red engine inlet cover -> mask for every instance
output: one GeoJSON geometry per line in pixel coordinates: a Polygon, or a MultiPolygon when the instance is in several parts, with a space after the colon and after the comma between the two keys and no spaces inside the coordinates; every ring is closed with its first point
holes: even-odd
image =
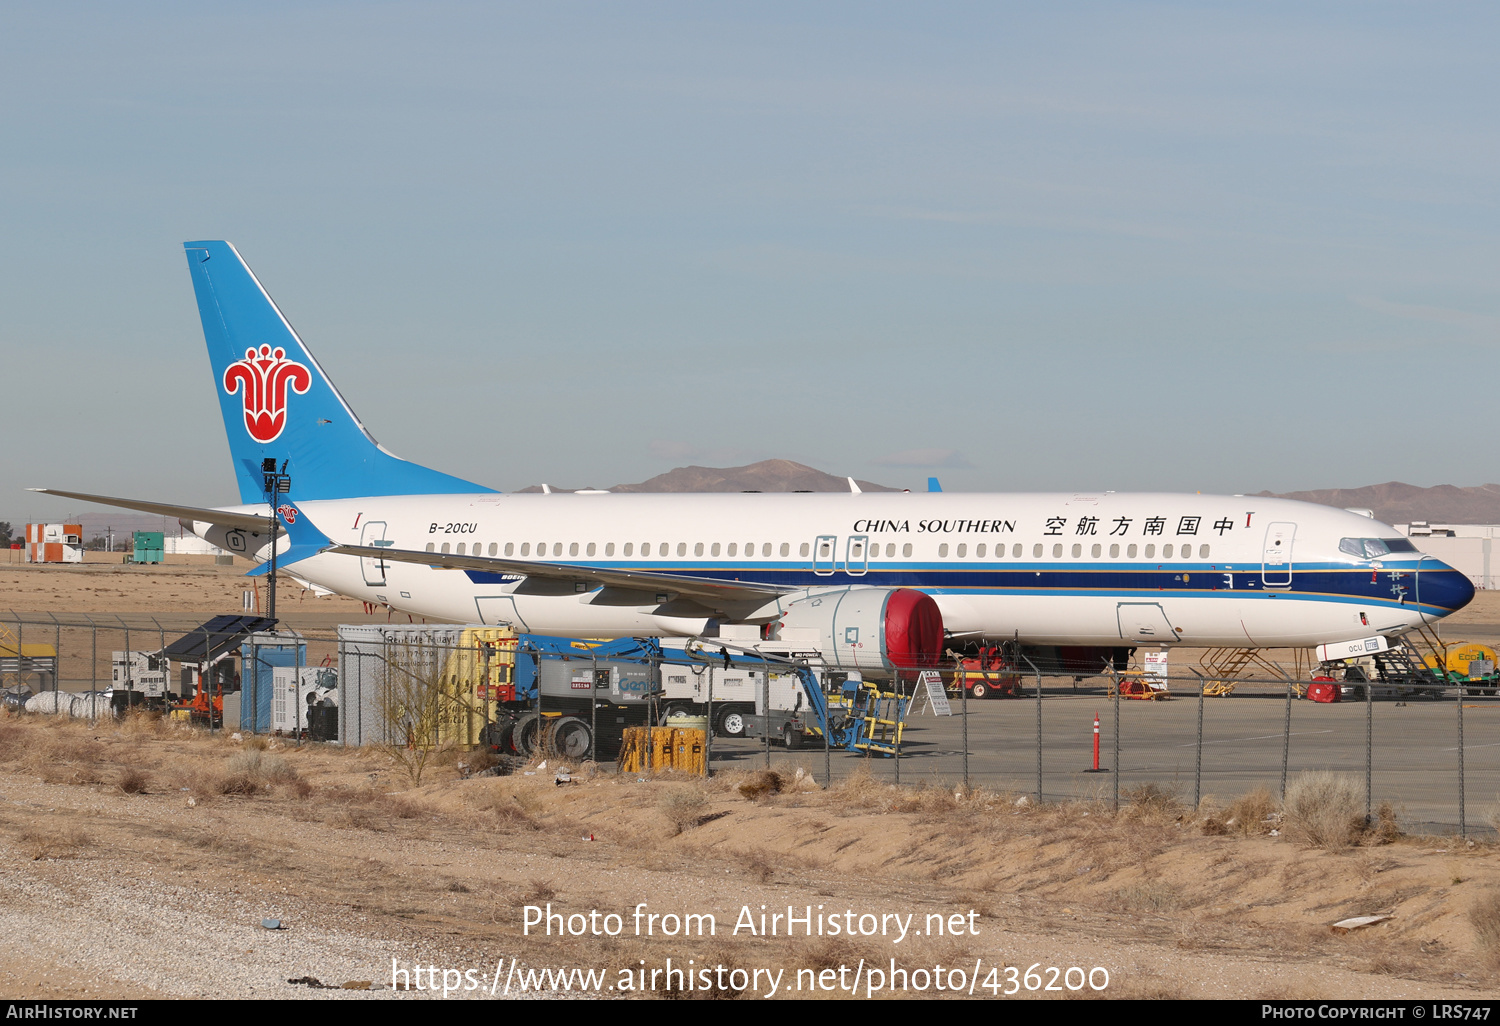
{"type": "Polygon", "coordinates": [[[926,669],[938,666],[944,650],[944,630],[940,609],[932,597],[924,592],[904,588],[893,591],[886,603],[884,614],[884,627],[887,656],[894,666],[901,669],[926,669]]]}

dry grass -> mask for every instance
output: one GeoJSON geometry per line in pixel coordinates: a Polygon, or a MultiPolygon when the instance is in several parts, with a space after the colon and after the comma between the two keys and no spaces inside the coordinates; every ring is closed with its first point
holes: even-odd
{"type": "Polygon", "coordinates": [[[1162,881],[1151,880],[1116,891],[1116,905],[1127,910],[1158,913],[1171,912],[1184,908],[1189,904],[1180,888],[1162,881]]]}
{"type": "Polygon", "coordinates": [[[1364,828],[1364,793],[1362,785],[1354,778],[1325,771],[1305,771],[1288,785],[1283,808],[1283,820],[1288,836],[1303,843],[1330,851],[1342,851],[1356,843],[1364,828]]]}
{"type": "Polygon", "coordinates": [[[17,840],[22,851],[33,861],[74,857],[90,843],[88,836],[76,825],[49,825],[29,828],[20,833],[17,840]]]}
{"type": "Polygon", "coordinates": [[[775,858],[772,854],[761,849],[751,849],[753,850],[736,853],[747,878],[759,884],[769,883],[774,877],[776,867],[775,858]]]}
{"type": "Polygon", "coordinates": [[[122,771],[116,786],[123,794],[142,794],[146,792],[150,781],[149,775],[140,769],[133,767],[128,767],[122,771]]]}
{"type": "Polygon", "coordinates": [[[1202,810],[1204,817],[1202,824],[1203,833],[1211,835],[1237,834],[1243,836],[1267,834],[1279,823],[1278,804],[1269,789],[1261,787],[1237,798],[1221,811],[1213,809],[1206,800],[1202,810]]]}
{"type": "Polygon", "coordinates": [[[1487,890],[1478,897],[1469,908],[1468,917],[1475,934],[1479,952],[1492,967],[1500,968],[1500,890],[1487,890]]]}
{"type": "Polygon", "coordinates": [[[782,791],[784,782],[782,777],[774,771],[763,769],[753,772],[747,780],[739,784],[736,790],[744,797],[753,801],[762,799],[772,795],[778,794],[782,791]]]}
{"type": "Polygon", "coordinates": [[[550,880],[539,878],[534,878],[529,881],[528,888],[524,896],[527,901],[538,902],[547,902],[558,896],[558,890],[550,880]]]}
{"type": "Polygon", "coordinates": [[[679,834],[688,829],[698,826],[704,817],[708,796],[701,787],[679,786],[664,791],[657,800],[657,808],[674,827],[674,834],[679,834]]]}

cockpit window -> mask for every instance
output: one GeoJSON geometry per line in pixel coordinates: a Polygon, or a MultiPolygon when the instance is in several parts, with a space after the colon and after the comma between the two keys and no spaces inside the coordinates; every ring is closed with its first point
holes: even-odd
{"type": "Polygon", "coordinates": [[[1374,559],[1392,553],[1419,551],[1407,538],[1376,539],[1372,538],[1343,538],[1340,543],[1340,550],[1361,559],[1374,559]]]}

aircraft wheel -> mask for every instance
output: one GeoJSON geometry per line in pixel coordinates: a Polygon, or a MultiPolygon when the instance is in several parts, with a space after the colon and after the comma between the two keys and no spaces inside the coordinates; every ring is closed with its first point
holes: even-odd
{"type": "Polygon", "coordinates": [[[732,738],[741,738],[745,736],[746,730],[745,714],[737,709],[728,709],[719,715],[717,732],[722,736],[732,738]]]}
{"type": "Polygon", "coordinates": [[[984,699],[989,695],[990,691],[989,687],[983,682],[977,682],[972,685],[971,692],[971,696],[976,699],[984,699]]]}
{"type": "Polygon", "coordinates": [[[589,756],[593,740],[592,731],[588,722],[572,717],[564,717],[551,727],[549,739],[549,748],[554,755],[572,761],[581,761],[589,756]]]}

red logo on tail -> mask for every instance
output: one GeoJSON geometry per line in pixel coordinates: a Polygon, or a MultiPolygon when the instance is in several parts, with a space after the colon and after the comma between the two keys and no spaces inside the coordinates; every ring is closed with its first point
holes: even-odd
{"type": "Polygon", "coordinates": [[[251,437],[258,442],[268,443],[280,436],[286,424],[286,406],[289,389],[299,394],[307,393],[311,384],[311,376],[307,366],[285,358],[285,349],[261,345],[258,351],[253,348],[246,350],[245,358],[230,365],[223,376],[223,386],[229,395],[242,391],[245,426],[251,437]]]}

